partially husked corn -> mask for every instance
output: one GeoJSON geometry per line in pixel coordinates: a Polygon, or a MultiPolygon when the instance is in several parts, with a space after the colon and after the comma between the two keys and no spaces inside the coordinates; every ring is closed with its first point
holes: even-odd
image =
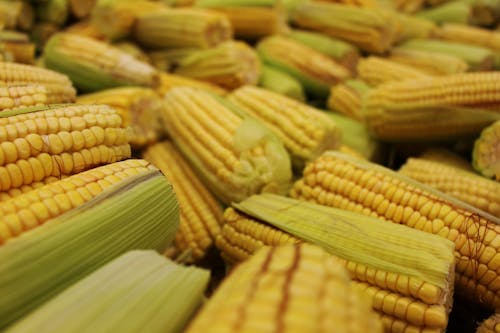
{"type": "Polygon", "coordinates": [[[468,203],[473,206],[490,213],[495,216],[500,218],[500,183],[490,180],[468,171],[455,168],[442,163],[426,160],[422,158],[409,158],[399,171],[402,174],[428,185],[468,203]]]}
{"type": "Polygon", "coordinates": [[[185,251],[190,251],[188,258],[189,262],[197,261],[203,258],[211,247],[216,237],[220,232],[220,225],[222,221],[222,210],[219,204],[208,190],[203,184],[189,164],[171,142],[165,141],[151,146],[144,152],[143,157],[161,170],[165,175],[174,188],[180,208],[180,225],[175,237],[174,244],[176,253],[182,253],[185,251]]]}
{"type": "Polygon", "coordinates": [[[163,120],[168,133],[176,145],[201,177],[209,189],[220,199],[226,203],[233,201],[239,201],[250,195],[264,191],[283,193],[287,189],[291,176],[291,165],[290,158],[281,141],[268,129],[256,120],[238,114],[227,101],[201,90],[191,88],[181,87],[170,90],[165,96],[166,106],[163,113],[163,120]]]}
{"type": "Polygon", "coordinates": [[[332,119],[319,110],[276,93],[252,86],[244,86],[234,91],[228,96],[228,100],[244,111],[248,115],[257,119],[274,132],[282,141],[290,153],[294,166],[301,168],[307,162],[312,160],[321,154],[325,150],[338,148],[342,139],[342,132],[332,119]]]}
{"type": "Polygon", "coordinates": [[[52,178],[45,184],[14,196],[10,199],[0,201],[0,246],[9,240],[20,236],[24,233],[43,224],[51,219],[55,218],[91,200],[98,195],[105,189],[138,174],[144,173],[152,169],[145,160],[126,160],[85,171],[60,180],[52,178]]]}
{"type": "Polygon", "coordinates": [[[290,333],[294,332],[343,333],[369,333],[382,332],[381,324],[371,310],[369,300],[354,287],[350,283],[348,275],[338,262],[319,247],[307,244],[263,248],[247,261],[238,266],[222,283],[215,293],[188,327],[185,333],[194,333],[203,332],[208,333],[277,332],[290,333]]]}
{"type": "Polygon", "coordinates": [[[74,174],[100,165],[117,161],[130,157],[129,130],[121,126],[122,120],[116,111],[105,105],[70,105],[66,106],[38,107],[0,112],[0,191],[6,191],[36,182],[43,181],[46,177],[74,174]]]}
{"type": "Polygon", "coordinates": [[[496,218],[445,194],[383,167],[338,153],[328,152],[305,168],[302,179],[295,183],[290,193],[293,198],[361,213],[379,218],[383,224],[383,220],[398,223],[439,235],[455,242],[456,270],[456,288],[457,292],[491,308],[500,307],[500,256],[499,252],[500,242],[500,226],[496,218]]]}
{"type": "Polygon", "coordinates": [[[495,123],[485,128],[475,142],[472,154],[473,167],[484,176],[490,178],[495,178],[498,182],[500,179],[500,121],[496,121],[495,123]]]}

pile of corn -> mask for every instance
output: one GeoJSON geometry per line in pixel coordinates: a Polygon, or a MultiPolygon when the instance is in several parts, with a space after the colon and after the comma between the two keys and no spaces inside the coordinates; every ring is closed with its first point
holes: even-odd
{"type": "Polygon", "coordinates": [[[500,332],[500,14],[500,0],[34,0],[28,1],[0,0],[0,332],[146,332],[413,333],[500,332]]]}

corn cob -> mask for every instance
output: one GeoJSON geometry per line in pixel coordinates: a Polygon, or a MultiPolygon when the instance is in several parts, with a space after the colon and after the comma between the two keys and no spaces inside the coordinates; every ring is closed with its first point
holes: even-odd
{"type": "Polygon", "coordinates": [[[486,179],[473,173],[455,168],[444,164],[423,159],[413,158],[409,158],[399,171],[400,173],[439,190],[493,215],[500,218],[500,184],[496,182],[486,179]]]}
{"type": "Polygon", "coordinates": [[[198,268],[180,266],[152,251],[142,251],[136,250],[128,252],[105,265],[76,283],[15,324],[6,331],[10,333],[21,332],[27,333],[45,331],[65,333],[88,332],[112,332],[133,333],[139,330],[152,333],[177,333],[186,325],[190,317],[202,302],[203,292],[208,283],[210,275],[209,271],[198,268]],[[60,320],[60,313],[64,313],[64,320],[60,320]]]}
{"type": "Polygon", "coordinates": [[[484,71],[492,69],[494,64],[494,54],[492,51],[482,47],[466,44],[446,41],[438,40],[433,40],[415,39],[406,42],[398,47],[398,50],[411,51],[421,51],[442,54],[461,58],[462,59],[467,62],[471,70],[484,71]]]}
{"type": "Polygon", "coordinates": [[[47,1],[37,4],[36,9],[36,14],[37,20],[45,22],[49,22],[54,24],[58,26],[63,26],[66,22],[68,18],[69,14],[69,4],[67,0],[47,0],[47,1]]]}
{"type": "Polygon", "coordinates": [[[498,313],[495,314],[491,316],[481,323],[481,325],[477,328],[476,333],[496,333],[500,332],[500,314],[498,313]]]}
{"type": "Polygon", "coordinates": [[[427,149],[419,155],[419,158],[440,163],[445,164],[449,166],[467,171],[473,171],[472,164],[461,156],[451,151],[444,149],[432,148],[427,149]]]}
{"type": "Polygon", "coordinates": [[[334,149],[340,146],[342,136],[342,132],[332,119],[328,117],[319,110],[276,93],[252,86],[245,86],[234,91],[228,96],[228,100],[233,103],[248,115],[258,120],[270,129],[282,140],[292,159],[292,163],[296,168],[301,169],[305,163],[314,159],[324,151],[330,149],[334,149]]]}
{"type": "Polygon", "coordinates": [[[24,31],[29,31],[32,27],[34,23],[34,12],[33,8],[30,4],[25,1],[17,1],[12,0],[8,1],[0,1],[0,22],[3,22],[4,28],[9,29],[18,29],[24,31]]]}
{"type": "Polygon", "coordinates": [[[182,156],[172,143],[166,141],[149,147],[144,154],[144,158],[152,163],[162,171],[172,185],[176,193],[180,208],[180,223],[178,231],[176,234],[174,244],[176,252],[190,251],[190,257],[188,262],[198,261],[204,257],[212,245],[215,238],[220,232],[220,224],[222,220],[222,213],[221,208],[215,199],[212,195],[199,179],[188,163],[182,156]]]}
{"type": "Polygon", "coordinates": [[[291,166],[289,157],[282,143],[275,135],[256,120],[238,115],[228,103],[206,92],[189,88],[175,88],[168,92],[164,99],[166,103],[163,114],[164,123],[170,137],[195,169],[211,192],[224,202],[239,201],[250,195],[261,192],[282,192],[287,190],[291,176],[291,166]]]}
{"type": "Polygon", "coordinates": [[[77,99],[77,103],[88,104],[104,104],[108,105],[117,111],[122,119],[122,127],[131,127],[132,131],[129,141],[133,149],[138,149],[158,141],[162,134],[161,124],[159,123],[161,110],[163,107],[163,103],[160,97],[152,89],[137,87],[123,87],[121,88],[116,88],[85,95],[80,95],[77,99]]]}
{"type": "Polygon", "coordinates": [[[436,53],[424,51],[410,50],[406,50],[397,48],[393,48],[389,59],[396,62],[411,66],[422,71],[434,76],[443,75],[456,74],[466,72],[470,66],[465,61],[459,57],[448,54],[436,53]]]}
{"type": "MultiPolygon", "coordinates": [[[[350,118],[343,115],[332,112],[325,112],[326,115],[329,116],[342,131],[342,143],[360,154],[366,159],[373,161],[378,161],[382,159],[383,155],[383,146],[376,140],[370,136],[365,125],[361,122],[350,118]]],[[[342,151],[342,146],[337,150],[342,151]]]]}
{"type": "Polygon", "coordinates": [[[357,66],[358,78],[372,86],[377,86],[381,84],[393,81],[415,80],[428,78],[430,75],[410,66],[402,64],[386,59],[373,56],[360,59],[357,66]]]}
{"type": "Polygon", "coordinates": [[[2,216],[0,220],[0,245],[4,244],[11,239],[18,237],[30,230],[39,227],[48,221],[61,215],[91,200],[102,193],[105,189],[138,174],[145,173],[152,169],[145,160],[128,160],[88,170],[65,178],[60,180],[56,177],[50,177],[47,183],[33,186],[32,191],[28,191],[15,195],[10,199],[0,202],[0,211],[2,216]],[[50,193],[53,199],[46,199],[50,193]]]}
{"type": "Polygon", "coordinates": [[[120,50],[102,42],[85,37],[68,33],[60,33],[53,36],[47,43],[44,50],[44,61],[46,66],[51,69],[67,74],[78,89],[87,92],[120,86],[129,85],[156,86],[158,79],[157,73],[154,68],[147,64],[137,60],[128,54],[120,50]]]}
{"type": "Polygon", "coordinates": [[[226,90],[218,86],[211,84],[208,82],[201,81],[178,75],[162,72],[160,75],[160,82],[158,86],[155,90],[160,96],[164,96],[167,92],[176,87],[189,87],[204,90],[211,93],[216,95],[223,96],[227,94],[226,90]]]}
{"type": "Polygon", "coordinates": [[[380,139],[386,141],[450,140],[453,138],[476,135],[484,128],[500,118],[499,107],[499,87],[500,74],[495,71],[485,73],[466,73],[415,80],[388,83],[372,90],[366,97],[363,113],[367,124],[373,134],[380,139]]]}
{"type": "Polygon", "coordinates": [[[42,50],[46,43],[50,38],[53,35],[59,31],[59,27],[52,23],[46,22],[37,22],[33,27],[30,33],[31,40],[35,43],[37,50],[42,50]]]}
{"type": "Polygon", "coordinates": [[[282,71],[271,66],[264,65],[262,68],[261,75],[259,79],[259,86],[302,102],[306,101],[305,100],[305,95],[302,86],[299,81],[292,76],[283,71],[282,71]]]}
{"type": "Polygon", "coordinates": [[[30,64],[34,63],[35,49],[35,45],[31,43],[27,34],[17,32],[13,31],[0,31],[0,52],[6,60],[19,63],[30,64]]]}
{"type": "Polygon", "coordinates": [[[230,257],[230,262],[242,260],[263,246],[295,243],[304,241],[311,242],[322,247],[330,253],[340,258],[340,262],[346,267],[358,287],[365,289],[373,300],[374,309],[381,314],[391,315],[403,321],[422,328],[443,330],[446,326],[447,316],[451,303],[453,289],[449,287],[449,279],[453,277],[453,243],[440,237],[413,230],[411,235],[407,234],[408,228],[391,224],[384,224],[381,228],[378,219],[273,195],[262,195],[251,197],[234,206],[246,216],[231,209],[226,210],[223,231],[216,241],[226,259],[230,257]],[[409,257],[405,253],[414,253],[409,257]],[[397,310],[393,310],[396,304],[397,310]],[[419,269],[415,270],[417,264],[419,269]]]}
{"type": "Polygon", "coordinates": [[[500,306],[500,295],[498,269],[500,256],[498,250],[500,226],[497,218],[418,182],[390,170],[371,163],[353,159],[339,153],[328,152],[305,168],[303,178],[295,183],[290,193],[292,197],[325,205],[348,210],[376,217],[388,221],[402,224],[447,238],[455,243],[456,269],[456,289],[460,294],[465,295],[486,306],[496,308],[500,306]]]}
{"type": "Polygon", "coordinates": [[[246,84],[257,84],[260,75],[261,65],[257,54],[250,46],[242,42],[234,41],[229,41],[210,49],[197,51],[181,60],[174,73],[209,82],[229,90],[234,89],[246,84]]]}
{"type": "Polygon", "coordinates": [[[69,5],[69,9],[72,15],[78,19],[82,19],[87,17],[91,15],[92,10],[96,4],[97,0],[68,0],[69,5]]]}
{"type": "Polygon", "coordinates": [[[396,13],[395,12],[394,17],[398,24],[398,28],[396,40],[396,43],[400,43],[407,40],[417,38],[429,38],[433,33],[437,27],[435,23],[429,20],[413,16],[396,13]]]}
{"type": "Polygon", "coordinates": [[[353,74],[355,71],[356,65],[359,58],[359,50],[353,45],[338,39],[326,36],[322,34],[313,32],[298,30],[291,30],[286,36],[333,58],[336,62],[349,69],[353,74]]]}
{"type": "Polygon", "coordinates": [[[141,45],[152,48],[198,47],[207,48],[216,46],[232,38],[232,31],[231,24],[226,16],[210,10],[195,8],[178,8],[153,12],[140,17],[134,27],[134,36],[136,41],[141,45]]]}
{"type": "Polygon", "coordinates": [[[469,4],[461,1],[452,1],[447,3],[428,9],[416,13],[416,17],[424,18],[435,22],[439,24],[448,23],[454,23],[467,24],[470,20],[472,14],[472,10],[469,4]]]}
{"type": "Polygon", "coordinates": [[[496,122],[482,131],[480,136],[475,142],[472,154],[472,162],[474,169],[475,169],[484,176],[490,178],[495,178],[497,181],[500,180],[500,121],[496,121],[496,122]]]}
{"type": "MultiPolygon", "coordinates": [[[[111,186],[85,204],[81,205],[14,240],[8,242],[0,248],[0,294],[0,328],[2,329],[109,261],[132,249],[153,249],[163,251],[173,239],[178,223],[179,214],[177,202],[171,186],[158,170],[147,170],[111,186]]],[[[50,203],[54,207],[64,207],[65,203],[71,203],[78,192],[69,191],[64,195],[58,195],[55,202],[52,194],[41,202],[29,204],[36,209],[40,209],[44,203],[50,203]]],[[[88,185],[90,189],[105,183],[101,182],[88,185]]],[[[16,203],[24,202],[17,199],[16,203]]]]}
{"type": "Polygon", "coordinates": [[[30,84],[24,85],[14,85],[0,86],[0,113],[6,110],[53,104],[70,102],[74,101],[74,90],[69,90],[71,91],[68,95],[68,87],[62,87],[58,86],[46,87],[44,85],[30,84]]]}
{"type": "Polygon", "coordinates": [[[306,92],[316,96],[322,97],[327,96],[330,86],[350,77],[351,75],[348,69],[335,62],[334,60],[319,52],[290,38],[279,36],[273,36],[264,39],[259,42],[257,46],[257,50],[264,63],[273,66],[286,72],[293,76],[301,82],[306,92]]]}
{"type": "Polygon", "coordinates": [[[185,333],[212,332],[222,333],[227,332],[281,332],[285,333],[298,332],[323,332],[368,333],[382,332],[381,324],[371,310],[369,301],[350,284],[348,276],[345,271],[335,260],[320,248],[307,244],[292,246],[285,246],[261,249],[250,259],[236,268],[225,280],[187,329],[185,333]],[[354,321],[350,318],[360,318],[354,321]]]}
{"type": "Polygon", "coordinates": [[[392,13],[386,10],[374,8],[364,8],[340,5],[340,4],[316,2],[301,2],[291,10],[290,17],[291,21],[298,26],[319,32],[329,36],[342,39],[355,45],[368,52],[381,53],[389,50],[394,41],[396,36],[395,19],[392,13]]]}
{"type": "Polygon", "coordinates": [[[122,122],[117,112],[107,106],[91,105],[76,105],[71,106],[37,107],[0,112],[0,191],[5,191],[40,181],[47,177],[74,174],[102,164],[114,162],[131,156],[130,147],[128,143],[128,130],[120,127],[122,122]]]}
{"type": "Polygon", "coordinates": [[[132,34],[134,25],[137,23],[137,19],[143,15],[165,10],[167,7],[161,2],[157,2],[146,0],[97,0],[91,14],[91,22],[105,35],[111,40],[115,41],[116,40],[124,39],[132,34]]]}
{"type": "Polygon", "coordinates": [[[126,41],[120,41],[122,42],[117,42],[113,43],[113,46],[128,54],[132,56],[136,59],[147,63],[151,63],[151,60],[147,53],[141,49],[138,45],[132,42],[126,41]]]}
{"type": "Polygon", "coordinates": [[[362,101],[365,95],[371,88],[365,82],[358,80],[347,80],[332,87],[331,87],[329,96],[327,102],[327,106],[330,110],[338,112],[361,122],[363,118],[362,111],[362,101]]]}
{"type": "Polygon", "coordinates": [[[89,20],[82,20],[70,25],[64,29],[65,32],[73,34],[91,38],[97,40],[108,42],[109,40],[107,36],[94,24],[89,20]]]}

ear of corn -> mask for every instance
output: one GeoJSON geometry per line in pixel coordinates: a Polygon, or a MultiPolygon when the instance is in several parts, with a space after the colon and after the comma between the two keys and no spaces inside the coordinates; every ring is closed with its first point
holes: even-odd
{"type": "Polygon", "coordinates": [[[474,169],[475,169],[484,176],[490,178],[494,178],[498,181],[500,177],[500,121],[497,121],[484,129],[479,137],[475,142],[472,154],[472,162],[474,169]]]}
{"type": "Polygon", "coordinates": [[[369,301],[352,286],[345,271],[336,261],[320,248],[306,244],[295,246],[286,246],[260,249],[255,256],[240,265],[225,280],[187,329],[187,333],[210,332],[255,332],[264,330],[286,332],[344,332],[349,333],[374,332],[382,332],[381,325],[371,310],[369,301]],[[358,318],[361,320],[350,320],[346,318],[358,318]]]}
{"type": "Polygon", "coordinates": [[[327,96],[330,86],[351,76],[349,70],[337,63],[332,59],[325,55],[305,45],[290,38],[279,36],[272,36],[264,39],[259,42],[257,46],[257,50],[263,62],[282,70],[293,76],[301,82],[306,92],[315,96],[322,97],[327,96]]]}
{"type": "Polygon", "coordinates": [[[201,81],[178,75],[162,72],[160,75],[160,82],[158,86],[155,90],[160,96],[164,96],[167,92],[174,88],[179,87],[189,87],[198,89],[205,90],[216,95],[223,96],[227,94],[226,90],[220,87],[215,85],[208,82],[201,81]]]}
{"type": "Polygon", "coordinates": [[[175,195],[170,184],[158,171],[149,170],[149,172],[138,174],[110,187],[92,200],[71,210],[67,213],[49,221],[44,225],[0,247],[0,292],[3,296],[0,300],[0,328],[4,328],[109,261],[132,249],[154,249],[162,252],[173,239],[178,223],[179,213],[175,195]]]}
{"type": "Polygon", "coordinates": [[[70,102],[74,101],[74,91],[71,87],[55,85],[49,86],[47,87],[43,85],[33,84],[26,84],[24,85],[8,85],[4,87],[0,87],[0,112],[5,110],[52,104],[57,104],[70,102]]]}
{"type": "Polygon", "coordinates": [[[48,0],[41,3],[37,4],[36,9],[36,16],[38,20],[53,23],[58,26],[64,25],[68,18],[69,14],[69,4],[67,0],[48,0]]]}
{"type": "Polygon", "coordinates": [[[487,72],[483,73],[467,73],[388,83],[372,90],[366,97],[363,112],[367,124],[373,134],[378,138],[385,141],[412,141],[435,140],[450,140],[454,138],[477,135],[484,128],[500,118],[499,108],[496,104],[498,100],[500,74],[496,72],[487,72]]]}
{"type": "Polygon", "coordinates": [[[287,73],[272,66],[265,65],[262,66],[261,75],[259,79],[259,86],[302,102],[305,101],[305,95],[301,83],[292,76],[287,73]]]}
{"type": "Polygon", "coordinates": [[[356,65],[359,58],[359,50],[353,45],[342,40],[326,36],[326,35],[319,33],[302,30],[291,30],[286,36],[320,52],[331,57],[340,64],[351,70],[351,72],[355,72],[356,65]]]}
{"type": "Polygon", "coordinates": [[[437,53],[425,51],[412,50],[408,50],[397,48],[393,48],[389,59],[396,62],[408,65],[434,76],[443,75],[456,74],[466,72],[469,68],[468,63],[461,58],[450,54],[437,53]]]}
{"type": "Polygon", "coordinates": [[[160,114],[163,107],[163,103],[160,97],[152,89],[137,87],[122,87],[102,91],[85,95],[80,95],[77,99],[77,103],[88,104],[106,104],[118,111],[123,121],[121,127],[131,127],[131,134],[129,142],[133,148],[140,148],[158,141],[162,134],[162,130],[160,122],[160,114]]]}
{"type": "Polygon", "coordinates": [[[80,172],[96,166],[121,160],[131,156],[130,147],[128,143],[128,130],[121,127],[122,121],[117,112],[107,106],[93,105],[76,105],[70,106],[37,107],[0,112],[0,191],[5,191],[40,181],[51,176],[68,175],[80,172]]]}
{"type": "Polygon", "coordinates": [[[349,117],[359,121],[363,121],[362,107],[363,99],[367,92],[370,91],[371,87],[361,80],[347,80],[332,87],[331,87],[329,96],[327,102],[327,106],[330,110],[341,113],[349,117]]]}
{"type": "Polygon", "coordinates": [[[92,10],[96,4],[97,0],[68,0],[69,6],[70,11],[73,16],[79,19],[82,19],[87,17],[91,15],[92,10]]]}
{"type": "Polygon", "coordinates": [[[165,95],[166,106],[163,113],[163,120],[168,133],[211,191],[224,202],[239,201],[250,195],[264,191],[281,192],[286,191],[291,177],[291,166],[290,159],[282,143],[271,131],[254,119],[243,117],[232,111],[224,102],[206,92],[189,88],[175,88],[165,95]]]}
{"type": "Polygon", "coordinates": [[[357,212],[439,235],[455,242],[456,270],[456,290],[480,303],[493,308],[498,307],[500,303],[500,293],[498,287],[500,279],[497,273],[500,257],[498,250],[500,226],[497,218],[418,182],[377,165],[349,157],[339,153],[328,152],[306,167],[302,179],[296,182],[290,193],[292,197],[325,205],[357,212]]]}
{"type": "Polygon", "coordinates": [[[5,60],[19,63],[30,64],[34,64],[35,49],[35,45],[31,43],[27,34],[14,31],[0,31],[0,53],[5,60]]]}
{"type": "Polygon", "coordinates": [[[500,329],[500,314],[496,313],[488,318],[482,322],[478,328],[477,327],[476,333],[497,333],[500,329]]]}
{"type": "Polygon", "coordinates": [[[456,23],[467,24],[471,17],[472,11],[470,5],[465,2],[459,1],[452,1],[441,5],[415,13],[417,17],[423,18],[434,21],[439,24],[446,23],[456,23]]]}
{"type": "Polygon", "coordinates": [[[257,84],[260,75],[261,65],[257,53],[247,43],[236,41],[229,41],[210,49],[197,51],[182,59],[175,71],[176,74],[187,76],[191,78],[198,79],[212,83],[226,89],[234,89],[246,84],[257,84]]]}
{"type": "Polygon", "coordinates": [[[411,39],[418,38],[427,38],[431,36],[437,27],[435,23],[431,21],[426,19],[399,13],[395,13],[394,16],[398,24],[397,37],[396,36],[397,43],[411,39]]]}
{"type": "Polygon", "coordinates": [[[320,155],[323,151],[336,148],[340,145],[342,138],[342,131],[336,125],[334,121],[319,110],[276,93],[252,86],[245,86],[234,91],[228,96],[228,100],[232,102],[253,118],[257,119],[270,129],[283,141],[284,145],[290,153],[293,165],[300,169],[309,161],[320,155]]]}
{"type": "Polygon", "coordinates": [[[419,155],[419,158],[426,160],[437,162],[443,164],[445,164],[449,166],[467,171],[473,171],[471,163],[467,160],[461,156],[449,150],[441,148],[430,148],[427,149],[419,155]]]}
{"type": "Polygon", "coordinates": [[[367,52],[382,53],[390,49],[396,37],[396,20],[390,11],[376,8],[363,8],[338,4],[321,2],[307,2],[301,2],[292,9],[290,15],[291,21],[298,26],[319,32],[329,36],[342,39],[354,44],[367,52]]]}
{"type": "Polygon", "coordinates": [[[402,321],[423,329],[444,329],[447,323],[447,314],[450,309],[453,289],[449,287],[449,282],[453,277],[453,243],[435,236],[413,231],[410,236],[406,227],[388,224],[382,224],[376,219],[326,207],[297,201],[289,198],[271,195],[262,195],[251,197],[234,206],[247,215],[228,209],[225,214],[225,223],[221,235],[216,242],[226,256],[233,262],[243,259],[257,249],[266,245],[275,245],[306,241],[321,246],[333,255],[338,256],[346,267],[358,288],[364,289],[373,300],[373,306],[377,313],[394,316],[402,321]]]}
{"type": "Polygon", "coordinates": [[[459,57],[468,63],[471,70],[486,71],[493,68],[494,60],[494,55],[492,51],[482,47],[466,44],[446,41],[438,40],[434,40],[414,39],[409,41],[408,41],[398,47],[401,50],[409,50],[431,52],[459,57]]]}
{"type": "Polygon", "coordinates": [[[232,35],[232,29],[231,24],[227,17],[217,12],[198,8],[175,8],[152,12],[146,15],[142,15],[137,21],[134,27],[134,36],[139,44],[152,48],[195,47],[207,48],[216,46],[231,39],[232,35]]]}
{"type": "Polygon", "coordinates": [[[172,262],[153,251],[135,250],[120,256],[74,284],[8,329],[8,333],[25,332],[23,333],[46,331],[66,333],[87,331],[104,332],[116,331],[130,333],[140,330],[155,333],[165,332],[170,333],[180,332],[202,301],[203,291],[208,283],[210,275],[208,271],[194,267],[183,267],[172,262]],[[64,320],[60,320],[61,313],[65,313],[64,320]]]}
{"type": "Polygon", "coordinates": [[[418,69],[386,59],[378,57],[371,56],[361,59],[358,63],[357,68],[358,78],[372,86],[376,86],[387,82],[396,81],[401,81],[415,79],[424,79],[430,76],[418,69]]]}
{"type": "Polygon", "coordinates": [[[130,55],[102,42],[85,37],[68,33],[60,33],[53,36],[47,43],[45,47],[43,56],[46,67],[68,75],[78,89],[87,92],[120,86],[129,85],[156,86],[158,78],[156,71],[149,65],[135,59],[130,55]]]}
{"type": "Polygon", "coordinates": [[[459,169],[437,162],[416,158],[409,158],[399,171],[400,173],[430,186],[470,204],[475,207],[488,212],[497,217],[500,217],[500,183],[486,179],[471,172],[459,169]]]}
{"type": "Polygon", "coordinates": [[[214,239],[220,232],[220,224],[222,220],[222,213],[221,208],[213,196],[198,178],[188,163],[182,156],[172,143],[166,141],[149,147],[144,154],[144,158],[152,163],[162,171],[172,185],[176,193],[180,208],[180,225],[174,241],[177,252],[191,251],[190,261],[197,261],[203,258],[212,245],[214,239]]]}

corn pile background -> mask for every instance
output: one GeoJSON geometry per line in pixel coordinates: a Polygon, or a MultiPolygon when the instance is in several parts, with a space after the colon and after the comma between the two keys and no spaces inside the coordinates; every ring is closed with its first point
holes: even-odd
{"type": "Polygon", "coordinates": [[[500,29],[500,0],[166,0],[60,0],[4,1],[0,1],[0,332],[342,332],[363,333],[500,332],[500,29]]]}

